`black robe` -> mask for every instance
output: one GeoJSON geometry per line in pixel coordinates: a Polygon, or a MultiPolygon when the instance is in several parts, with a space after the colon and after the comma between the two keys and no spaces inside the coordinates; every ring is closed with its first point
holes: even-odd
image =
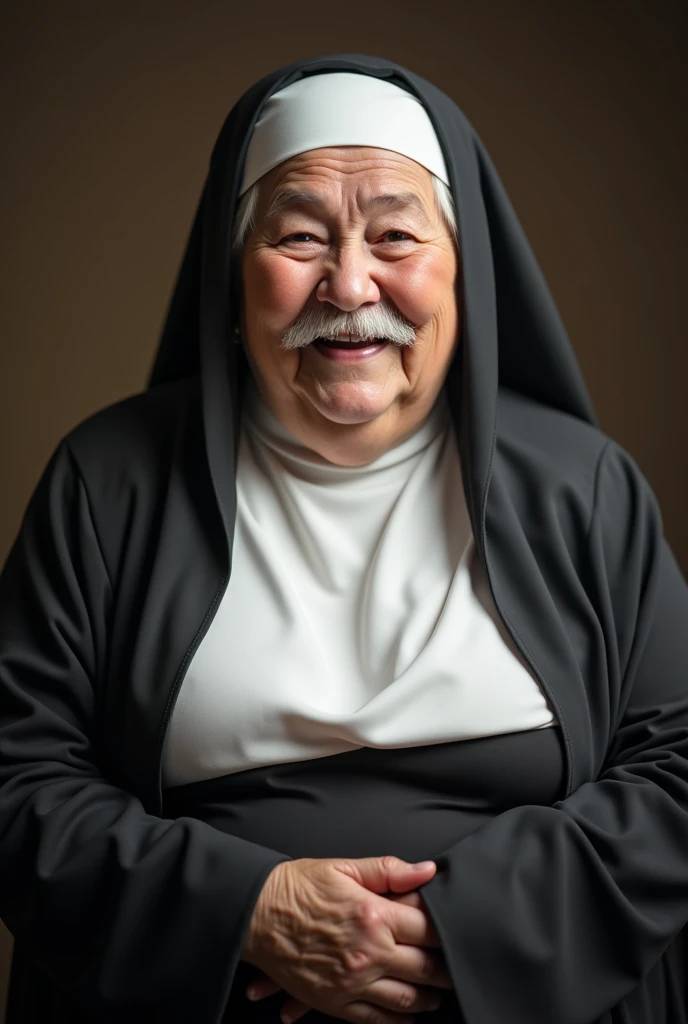
{"type": "Polygon", "coordinates": [[[148,389],[88,417],[60,442],[42,475],[0,578],[0,916],[15,937],[7,1024],[83,1024],[97,1021],[217,1024],[223,1020],[253,906],[269,872],[289,854],[229,833],[195,816],[162,817],[161,761],[166,728],[187,667],[229,582],[236,505],[235,472],[246,357],[228,338],[237,319],[241,280],[229,235],[249,132],[267,98],[278,88],[316,70],[348,70],[390,78],[419,97],[431,116],[444,151],[457,207],[461,247],[462,339],[446,379],[475,539],[500,616],[549,697],[561,726],[565,767],[563,796],[551,804],[525,803],[495,814],[453,845],[426,853],[438,862],[438,873],[421,891],[454,983],[458,1018],[470,1024],[677,1024],[687,1022],[683,929],[688,921],[688,589],[667,546],[656,500],[632,458],[598,429],[569,342],[527,242],[481,141],[454,103],[431,84],[393,63],[360,55],[334,55],[291,64],[261,79],[234,106],[218,138],[148,389]]]}

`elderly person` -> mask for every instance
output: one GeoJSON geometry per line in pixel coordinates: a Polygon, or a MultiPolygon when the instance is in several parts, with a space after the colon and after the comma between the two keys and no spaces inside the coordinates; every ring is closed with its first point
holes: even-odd
{"type": "Polygon", "coordinates": [[[664,540],[656,499],[630,456],[599,430],[567,339],[539,270],[482,144],[455,104],[427,81],[389,61],[357,54],[301,60],[264,77],[237,102],[220,134],[148,389],[94,414],[63,438],[38,485],[0,580],[0,914],[16,938],[7,1024],[86,1024],[101,1021],[175,1024],[296,1020],[394,1024],[415,1018],[469,1024],[680,1024],[687,1020],[682,933],[688,914],[688,589],[664,540]]]}

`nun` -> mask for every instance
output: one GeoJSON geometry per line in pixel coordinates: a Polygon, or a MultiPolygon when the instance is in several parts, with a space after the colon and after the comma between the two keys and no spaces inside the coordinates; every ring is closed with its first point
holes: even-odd
{"type": "Polygon", "coordinates": [[[486,150],[454,100],[414,73],[384,58],[339,54],[302,60],[266,74],[235,103],[217,140],[148,386],[81,421],[56,447],[35,489],[0,578],[0,916],[15,938],[6,1024],[246,1024],[298,1020],[397,1024],[416,1019],[455,1024],[686,1024],[686,932],[688,920],[688,588],[664,539],[658,501],[631,456],[601,431],[556,307],[486,150]]]}

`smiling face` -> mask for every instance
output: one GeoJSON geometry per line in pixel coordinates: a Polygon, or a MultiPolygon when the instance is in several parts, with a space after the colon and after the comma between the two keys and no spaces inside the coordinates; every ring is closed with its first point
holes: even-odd
{"type": "Polygon", "coordinates": [[[244,295],[241,320],[245,351],[260,394],[283,425],[305,445],[332,463],[345,466],[364,466],[409,437],[427,418],[444,382],[457,343],[458,315],[456,292],[457,257],[453,238],[436,206],[431,173],[415,161],[388,150],[347,146],[312,150],[285,161],[261,179],[256,225],[247,238],[242,257],[244,295]],[[319,344],[299,344],[313,335],[298,330],[315,314],[320,334],[344,314],[360,315],[368,310],[374,316],[385,310],[390,333],[396,324],[397,339],[360,358],[335,358],[336,352],[319,344]],[[285,334],[293,327],[291,338],[299,347],[285,347],[285,334]]]}

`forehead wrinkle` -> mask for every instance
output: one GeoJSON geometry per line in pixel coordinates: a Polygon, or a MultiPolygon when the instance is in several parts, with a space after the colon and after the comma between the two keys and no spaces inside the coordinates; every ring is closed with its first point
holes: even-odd
{"type": "Polygon", "coordinates": [[[359,202],[359,207],[363,213],[370,209],[388,209],[402,212],[410,207],[420,213],[425,221],[429,223],[428,213],[423,199],[415,192],[409,191],[394,193],[386,193],[371,197],[363,202],[359,202]]]}
{"type": "Polygon", "coordinates": [[[269,220],[287,208],[306,205],[325,206],[323,199],[318,194],[305,189],[298,189],[291,187],[279,187],[272,197],[264,218],[269,220]]]}
{"type": "MultiPolygon", "coordinates": [[[[326,200],[319,194],[306,189],[283,186],[276,189],[265,214],[265,220],[269,221],[285,210],[292,207],[309,206],[325,209],[327,205],[326,200]]],[[[385,193],[357,201],[358,208],[364,213],[371,209],[385,209],[402,211],[410,207],[420,213],[425,221],[429,222],[427,210],[422,198],[412,190],[395,193],[385,193]]]]}

